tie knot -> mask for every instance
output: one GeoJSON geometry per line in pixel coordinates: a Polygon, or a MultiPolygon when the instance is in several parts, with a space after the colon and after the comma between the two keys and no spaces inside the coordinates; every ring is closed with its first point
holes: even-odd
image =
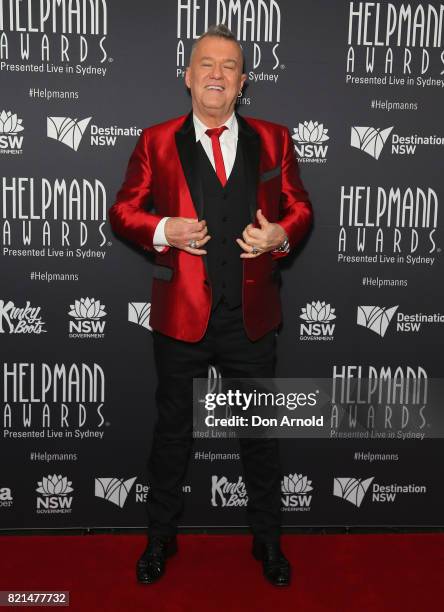
{"type": "Polygon", "coordinates": [[[219,126],[221,127],[207,129],[205,133],[211,138],[216,137],[219,139],[220,136],[224,130],[228,129],[226,125],[222,125],[224,126],[219,126]]]}

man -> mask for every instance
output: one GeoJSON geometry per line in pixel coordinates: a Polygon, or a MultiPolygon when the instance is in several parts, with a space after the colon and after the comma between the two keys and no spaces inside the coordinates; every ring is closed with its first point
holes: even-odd
{"type": "MultiPolygon", "coordinates": [[[[308,231],[312,217],[310,200],[300,180],[291,137],[286,127],[252,118],[242,118],[234,109],[246,79],[242,48],[228,28],[214,25],[194,43],[185,77],[192,99],[192,112],[143,130],[130,159],[125,180],[109,213],[114,231],[155,254],[150,321],[158,380],[156,395],[158,414],[148,466],[150,490],[148,498],[148,545],[137,564],[138,582],[153,583],[165,573],[167,557],[176,552],[177,519],[183,509],[182,486],[192,446],[193,378],[206,378],[209,363],[217,363],[224,378],[274,377],[276,329],[281,321],[277,259],[289,253],[308,231]]],[[[253,556],[262,562],[264,576],[275,586],[290,584],[290,566],[280,547],[280,467],[278,443],[276,439],[239,439],[248,497],[247,516],[253,532],[253,556]]]]}

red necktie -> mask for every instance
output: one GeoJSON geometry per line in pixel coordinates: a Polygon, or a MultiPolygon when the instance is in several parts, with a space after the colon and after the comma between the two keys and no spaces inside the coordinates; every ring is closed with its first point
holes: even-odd
{"type": "Polygon", "coordinates": [[[227,181],[225,169],[221,147],[219,138],[221,134],[224,130],[229,129],[224,125],[217,128],[206,129],[206,134],[211,138],[214,160],[215,161],[216,173],[222,185],[225,186],[227,181]]]}

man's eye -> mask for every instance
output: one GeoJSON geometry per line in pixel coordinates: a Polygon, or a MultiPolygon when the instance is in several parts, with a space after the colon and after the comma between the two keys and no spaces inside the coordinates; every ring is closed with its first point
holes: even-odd
{"type": "Polygon", "coordinates": [[[232,70],[235,68],[231,65],[225,65],[225,69],[226,68],[230,70],[232,70]]]}

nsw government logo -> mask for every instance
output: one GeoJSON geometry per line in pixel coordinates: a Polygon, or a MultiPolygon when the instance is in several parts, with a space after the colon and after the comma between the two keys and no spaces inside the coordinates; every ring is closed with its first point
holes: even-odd
{"type": "Polygon", "coordinates": [[[211,505],[214,507],[245,507],[248,501],[247,492],[242,476],[239,476],[237,482],[232,482],[228,481],[227,477],[223,476],[212,475],[211,484],[211,505]]]}
{"type": "Polygon", "coordinates": [[[68,494],[73,493],[72,482],[68,480],[66,476],[53,474],[44,477],[38,482],[38,486],[36,492],[42,494],[37,497],[36,508],[36,512],[42,514],[49,514],[62,513],[66,514],[71,513],[73,497],[68,494]]]}
{"type": "Polygon", "coordinates": [[[312,498],[311,491],[313,491],[312,482],[308,477],[301,474],[294,473],[284,477],[281,482],[281,497],[282,509],[285,511],[308,511],[310,510],[312,498]]]}
{"type": "Polygon", "coordinates": [[[292,137],[295,143],[294,147],[300,162],[307,163],[325,163],[328,150],[328,145],[324,144],[330,138],[327,134],[328,130],[322,123],[314,122],[312,120],[299,123],[298,128],[293,128],[294,133],[292,137]]]}
{"type": "Polygon", "coordinates": [[[83,298],[83,297],[74,301],[74,304],[70,304],[70,310],[68,314],[75,320],[69,320],[69,338],[104,338],[104,329],[107,322],[103,319],[106,315],[105,306],[98,300],[94,298],[83,298]]]}
{"type": "Polygon", "coordinates": [[[122,508],[126,501],[129,493],[137,477],[128,478],[126,481],[122,478],[116,478],[100,477],[95,479],[95,496],[106,500],[122,508]]]}
{"type": "Polygon", "coordinates": [[[24,129],[22,123],[22,119],[19,119],[16,114],[9,111],[2,110],[0,114],[0,154],[22,154],[23,135],[19,135],[24,129]]]}
{"type": "Polygon", "coordinates": [[[335,324],[330,322],[336,319],[335,310],[329,303],[318,301],[313,301],[301,309],[302,313],[299,317],[305,322],[300,324],[300,341],[330,341],[334,339],[335,324]]]}

